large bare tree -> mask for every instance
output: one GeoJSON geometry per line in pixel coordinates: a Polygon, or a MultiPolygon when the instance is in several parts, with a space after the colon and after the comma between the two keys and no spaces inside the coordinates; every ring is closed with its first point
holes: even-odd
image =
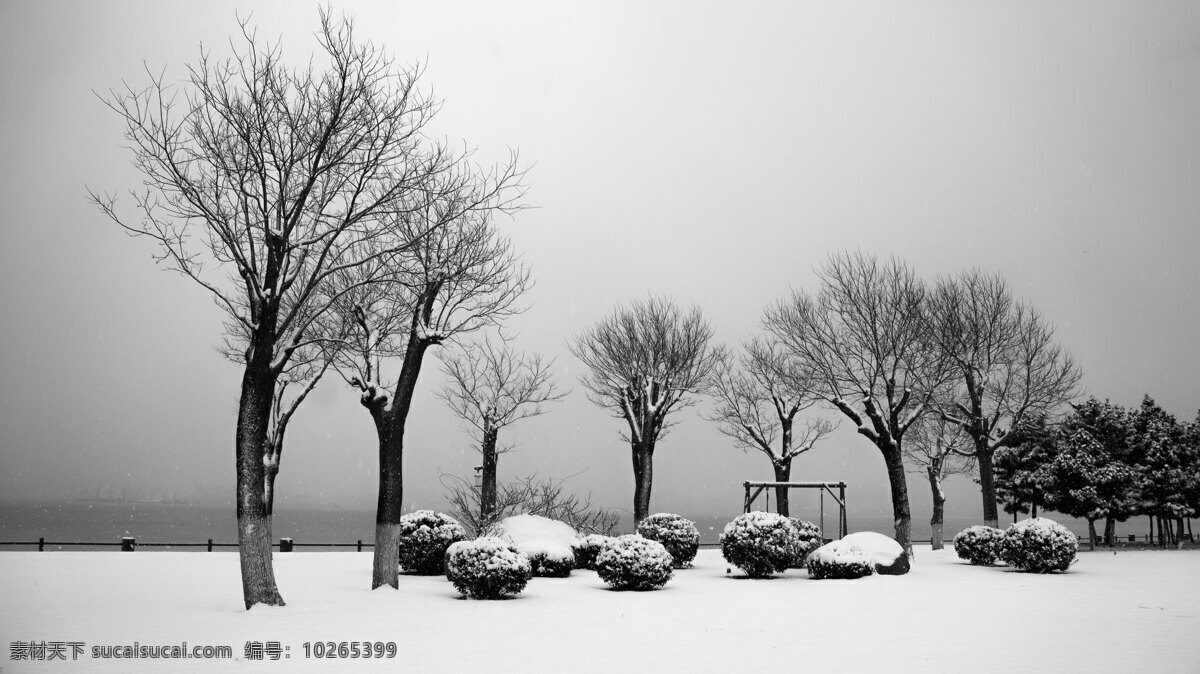
{"type": "Polygon", "coordinates": [[[711,344],[712,330],[695,305],[685,313],[670,299],[652,296],[647,300],[616,308],[611,314],[569,342],[569,349],[589,370],[579,378],[593,403],[611,410],[626,423],[622,438],[630,444],[634,476],[634,518],[638,523],[649,515],[655,447],[672,424],[667,420],[674,411],[695,404],[695,395],[708,390],[712,370],[723,360],[723,350],[711,344]]]}
{"type": "MultiPolygon", "coordinates": [[[[813,393],[811,379],[791,364],[782,346],[776,342],[758,338],[750,342],[736,364],[730,356],[714,370],[712,391],[715,398],[715,405],[709,419],[718,423],[722,433],[733,440],[738,448],[762,452],[770,459],[775,482],[790,482],[793,461],[797,456],[810,450],[837,427],[827,418],[810,416],[804,419],[804,426],[797,432],[795,426],[796,416],[821,402],[821,398],[813,393]]],[[[776,487],[777,513],[786,516],[790,514],[789,490],[785,487],[776,487]]]]}
{"type": "Polygon", "coordinates": [[[952,405],[942,412],[947,420],[960,426],[972,441],[974,455],[977,461],[986,525],[998,527],[997,500],[993,466],[994,452],[1019,436],[1013,433],[1039,417],[1052,414],[1076,396],[1081,372],[1070,355],[1054,340],[1053,329],[1034,307],[1014,299],[1008,283],[999,275],[972,270],[955,277],[940,280],[932,297],[930,312],[936,339],[952,365],[955,377],[952,405]]]}
{"type": "Polygon", "coordinates": [[[430,202],[426,208],[402,214],[387,223],[391,237],[406,241],[418,232],[431,232],[396,256],[384,279],[361,284],[352,272],[340,285],[357,287],[337,304],[345,335],[336,362],[339,373],[360,392],[360,402],[370,414],[377,432],[380,468],[372,581],[372,588],[398,585],[398,535],[402,513],[404,432],[427,350],[452,339],[499,322],[525,308],[518,301],[531,283],[528,271],[519,261],[509,240],[499,234],[492,219],[494,213],[514,210],[523,191],[515,155],[486,174],[473,169],[457,190],[440,190],[444,196],[430,202]]]}
{"type": "Polygon", "coordinates": [[[277,385],[297,351],[310,342],[310,328],[337,298],[325,285],[331,275],[354,267],[368,280],[396,253],[414,244],[414,237],[383,238],[379,220],[417,208],[434,196],[433,178],[445,172],[455,159],[438,145],[425,142],[422,131],[438,106],[417,87],[421,68],[397,66],[379,47],[356,40],[351,20],[335,20],[322,10],[318,38],[321,54],[297,70],[286,65],[280,47],[260,40],[244,22],[230,59],[216,61],[204,50],[179,88],[151,72],[149,86],[110,92],[105,102],[125,123],[124,135],[144,187],[131,192],[136,213],[119,214],[115,196],[91,192],[92,199],[108,216],[134,235],[148,237],[158,244],[157,261],[201,285],[242,329],[246,337],[235,440],[236,490],[239,548],[245,605],[283,605],[273,574],[268,507],[268,444],[277,385]]]}
{"type": "Polygon", "coordinates": [[[906,264],[895,258],[883,260],[861,253],[832,255],[819,272],[820,291],[814,296],[799,290],[766,311],[764,325],[812,380],[813,390],[856,425],[856,431],[876,446],[884,461],[890,485],[896,539],[911,557],[911,515],[905,476],[903,445],[904,433],[926,413],[948,377],[945,361],[932,338],[926,313],[927,289],[906,264]]]}
{"type": "Polygon", "coordinates": [[[561,400],[566,394],[558,390],[553,378],[554,360],[545,361],[540,354],[519,352],[512,348],[509,340],[501,332],[498,345],[486,337],[481,343],[466,343],[458,350],[442,357],[442,370],[448,381],[437,394],[457,416],[468,424],[481,453],[482,469],[478,522],[488,522],[497,513],[497,477],[498,455],[511,449],[498,446],[499,433],[502,429],[518,421],[543,414],[547,403],[561,400]]]}
{"type": "Polygon", "coordinates": [[[972,473],[975,469],[975,463],[970,446],[970,439],[957,424],[948,421],[944,416],[931,413],[910,429],[904,448],[905,455],[910,461],[915,469],[925,476],[930,486],[932,500],[931,531],[931,544],[933,550],[941,550],[944,546],[944,514],[946,498],[943,483],[951,475],[972,473]]]}

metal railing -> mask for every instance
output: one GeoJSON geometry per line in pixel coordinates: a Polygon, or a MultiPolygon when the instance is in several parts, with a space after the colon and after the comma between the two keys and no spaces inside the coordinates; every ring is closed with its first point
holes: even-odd
{"type": "MultiPolygon", "coordinates": [[[[39,552],[45,551],[47,546],[68,547],[115,547],[126,552],[131,552],[139,548],[206,548],[206,552],[212,552],[214,548],[237,548],[239,543],[229,543],[215,542],[211,538],[202,543],[186,542],[148,542],[138,543],[134,537],[122,537],[116,542],[51,541],[47,541],[44,536],[35,541],[0,541],[0,546],[36,546],[39,552]]],[[[282,552],[291,552],[297,547],[355,548],[359,553],[365,548],[374,548],[374,542],[365,542],[361,539],[351,543],[299,543],[285,536],[271,546],[282,552]]]]}

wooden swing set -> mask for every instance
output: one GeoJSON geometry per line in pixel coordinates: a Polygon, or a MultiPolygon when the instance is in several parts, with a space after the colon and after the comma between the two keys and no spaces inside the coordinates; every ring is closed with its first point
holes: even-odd
{"type": "MultiPolygon", "coordinates": [[[[743,485],[745,490],[744,513],[750,512],[755,499],[767,489],[779,487],[790,488],[815,488],[820,490],[820,517],[819,526],[824,537],[825,505],[824,501],[826,492],[839,505],[838,528],[838,538],[844,537],[848,532],[846,513],[845,482],[786,482],[764,481],[745,481],[743,485]],[[836,487],[838,493],[833,493],[836,487]]],[[[769,508],[769,491],[766,498],[769,508]]]]}

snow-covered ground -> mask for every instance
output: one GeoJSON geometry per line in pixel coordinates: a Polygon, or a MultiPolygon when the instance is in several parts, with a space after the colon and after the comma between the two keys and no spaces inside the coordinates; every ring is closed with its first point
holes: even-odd
{"type": "Polygon", "coordinates": [[[1,671],[291,671],[299,669],[424,672],[511,671],[715,672],[719,671],[994,672],[1200,672],[1200,554],[1187,551],[1083,553],[1069,574],[1043,576],[965,565],[951,552],[918,547],[913,572],[901,577],[874,576],[852,581],[812,581],[800,570],[769,580],[752,580],[730,573],[718,550],[702,549],[692,569],[679,570],[663,590],[643,593],[609,591],[592,571],[576,571],[567,579],[534,578],[520,597],[505,601],[462,601],[445,578],[402,576],[400,590],[369,591],[370,553],[277,553],[277,577],[288,607],[242,609],[237,555],[230,553],[0,552],[0,643],[5,647],[1,671]],[[231,646],[235,660],[101,660],[90,658],[93,646],[182,643],[231,646]],[[395,642],[397,658],[340,660],[305,658],[304,642],[395,642]],[[38,662],[11,661],[13,642],[83,642],[79,661],[38,662]],[[272,662],[243,660],[246,641],[277,642],[291,657],[272,662]]]}

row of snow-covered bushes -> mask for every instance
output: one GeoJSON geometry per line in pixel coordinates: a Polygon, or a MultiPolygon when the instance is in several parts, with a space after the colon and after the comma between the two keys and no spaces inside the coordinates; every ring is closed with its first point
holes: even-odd
{"type": "Polygon", "coordinates": [[[1078,543],[1077,537],[1065,527],[1047,518],[1031,518],[1012,524],[1005,531],[985,526],[975,526],[967,528],[955,536],[953,543],[956,555],[974,565],[993,565],[1000,561],[1019,570],[1036,573],[1045,573],[1066,571],[1076,558],[1078,543]]]}
{"type": "MultiPolygon", "coordinates": [[[[465,540],[465,531],[452,517],[430,511],[417,511],[401,519],[400,554],[403,568],[414,574],[444,574],[465,597],[497,598],[519,594],[532,576],[566,577],[575,567],[595,570],[600,578],[615,589],[647,590],[661,587],[670,580],[674,569],[691,566],[700,544],[695,524],[677,515],[657,514],[638,524],[638,533],[615,538],[598,535],[579,537],[571,526],[541,517],[525,515],[505,519],[476,540],[465,540]]],[[[768,578],[789,568],[806,568],[811,579],[856,578],[872,574],[902,574],[908,571],[908,559],[900,545],[885,535],[863,531],[823,545],[818,528],[811,523],[767,512],[752,512],[737,517],[725,527],[720,539],[723,558],[753,578],[768,578]]],[[[994,564],[998,559],[1016,568],[1034,572],[1065,571],[1074,559],[1077,539],[1064,527],[1044,518],[1018,522],[1006,531],[973,526],[954,537],[957,554],[973,564],[994,564]]]]}

